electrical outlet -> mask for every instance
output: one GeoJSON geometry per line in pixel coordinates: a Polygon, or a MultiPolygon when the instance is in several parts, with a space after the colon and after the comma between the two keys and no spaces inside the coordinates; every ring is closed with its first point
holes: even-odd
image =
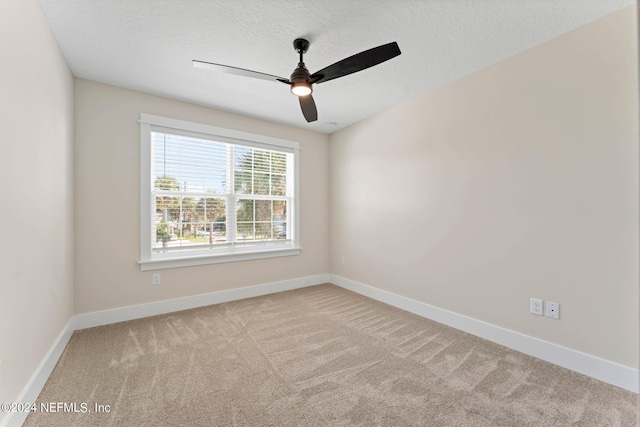
{"type": "Polygon", "coordinates": [[[346,260],[344,256],[342,256],[341,259],[341,265],[344,266],[346,262],[346,260]]]}
{"type": "Polygon", "coordinates": [[[559,319],[559,304],[554,302],[551,302],[547,301],[545,305],[545,316],[551,318],[555,319],[559,319]]]}
{"type": "Polygon", "coordinates": [[[543,300],[535,298],[530,298],[530,313],[542,316],[543,314],[543,300]]]}
{"type": "Polygon", "coordinates": [[[161,274],[159,273],[154,273],[152,277],[152,284],[155,285],[160,285],[161,283],[161,274]]]}

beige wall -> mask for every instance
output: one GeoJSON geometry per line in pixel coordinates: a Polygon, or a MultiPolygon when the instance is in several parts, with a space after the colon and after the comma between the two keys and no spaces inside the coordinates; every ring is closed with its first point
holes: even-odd
{"type": "MultiPolygon", "coordinates": [[[[2,227],[0,263],[0,402],[15,402],[31,377],[73,314],[72,262],[73,258],[73,165],[72,161],[73,139],[73,80],[36,0],[2,2],[0,9],[0,113],[2,128],[0,163],[0,181],[2,185],[2,206],[0,215],[2,227]]],[[[6,414],[0,412],[0,424],[6,414]]]]}
{"type": "Polygon", "coordinates": [[[331,247],[331,271],[344,277],[637,369],[639,341],[638,245],[639,193],[637,29],[635,5],[331,135],[330,141],[331,247]],[[561,303],[561,321],[538,317],[528,313],[529,296],[561,303]],[[346,266],[340,266],[340,256],[346,257],[346,266]]]}
{"type": "Polygon", "coordinates": [[[75,79],[76,180],[75,299],[76,313],[83,313],[296,278],[329,272],[328,248],[328,136],[177,101],[80,79],[75,79]],[[139,163],[140,131],[138,121],[141,112],[291,140],[300,141],[301,199],[301,255],[261,260],[161,270],[162,282],[161,286],[152,286],[152,271],[141,272],[139,266],[139,163]]]}

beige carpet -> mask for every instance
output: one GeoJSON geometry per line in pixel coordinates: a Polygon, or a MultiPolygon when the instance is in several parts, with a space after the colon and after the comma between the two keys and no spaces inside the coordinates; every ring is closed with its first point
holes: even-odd
{"type": "Polygon", "coordinates": [[[637,395],[391,307],[331,285],[318,286],[79,331],[75,332],[40,396],[38,401],[75,403],[79,412],[85,402],[88,412],[31,413],[24,426],[475,426],[638,426],[638,399],[637,395]],[[110,407],[108,412],[94,413],[96,403],[110,407]]]}

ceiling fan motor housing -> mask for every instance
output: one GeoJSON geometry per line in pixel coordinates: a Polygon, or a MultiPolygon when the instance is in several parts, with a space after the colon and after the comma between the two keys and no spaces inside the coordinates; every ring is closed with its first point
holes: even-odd
{"type": "Polygon", "coordinates": [[[295,84],[296,83],[309,83],[310,78],[310,74],[304,63],[300,62],[298,66],[293,72],[290,77],[290,81],[295,84]]]}

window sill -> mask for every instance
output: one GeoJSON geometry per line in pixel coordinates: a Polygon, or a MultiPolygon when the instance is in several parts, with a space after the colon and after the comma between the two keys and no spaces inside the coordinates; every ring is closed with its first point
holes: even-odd
{"type": "Polygon", "coordinates": [[[292,247],[284,249],[275,249],[216,255],[209,255],[193,256],[187,257],[138,261],[141,271],[145,271],[183,267],[233,262],[261,259],[279,257],[300,255],[301,251],[300,247],[292,247]]]}

